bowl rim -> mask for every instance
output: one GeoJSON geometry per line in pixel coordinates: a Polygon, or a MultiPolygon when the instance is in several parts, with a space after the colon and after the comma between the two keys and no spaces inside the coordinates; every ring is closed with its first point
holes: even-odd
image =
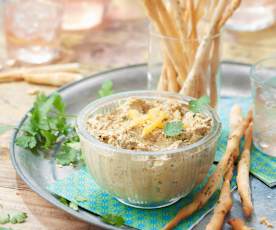
{"type": "Polygon", "coordinates": [[[192,144],[183,146],[183,147],[175,149],[167,149],[156,151],[151,151],[131,150],[125,149],[110,145],[100,141],[89,133],[86,128],[86,122],[83,122],[88,119],[86,118],[101,107],[107,104],[117,100],[124,99],[130,97],[135,97],[150,98],[155,99],[170,98],[178,100],[187,104],[189,101],[194,99],[194,98],[174,93],[168,92],[164,92],[149,90],[139,90],[135,91],[129,91],[118,93],[95,100],[90,103],[83,108],[79,113],[77,117],[76,126],[76,130],[79,136],[82,137],[91,143],[99,148],[104,149],[113,153],[116,152],[119,154],[144,155],[152,156],[153,155],[157,155],[174,154],[186,152],[210,144],[218,139],[221,133],[221,128],[222,126],[218,115],[216,111],[208,105],[203,107],[203,112],[208,113],[212,116],[213,124],[211,131],[204,137],[198,141],[192,144]]]}

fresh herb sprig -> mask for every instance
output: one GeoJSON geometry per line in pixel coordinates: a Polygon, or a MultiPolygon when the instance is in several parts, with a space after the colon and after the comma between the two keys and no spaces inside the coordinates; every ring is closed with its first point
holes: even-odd
{"type": "Polygon", "coordinates": [[[103,83],[101,86],[100,90],[98,91],[98,95],[99,97],[103,97],[111,95],[113,92],[113,82],[110,80],[108,80],[104,82],[103,83]]]}
{"type": "Polygon", "coordinates": [[[0,213],[0,224],[5,224],[9,223],[13,224],[24,223],[26,220],[28,216],[27,215],[25,212],[15,211],[16,212],[6,213],[0,213]]]}
{"type": "Polygon", "coordinates": [[[164,134],[168,137],[172,137],[177,136],[181,134],[183,130],[183,122],[181,121],[170,121],[172,122],[167,122],[164,127],[164,134]]]}
{"type": "Polygon", "coordinates": [[[43,94],[39,94],[37,97],[33,108],[28,115],[27,119],[21,129],[21,134],[16,140],[16,145],[17,145],[34,153],[37,153],[41,151],[48,151],[52,149],[59,141],[63,139],[65,140],[62,144],[60,150],[56,155],[56,159],[57,163],[61,165],[78,164],[82,159],[80,150],[72,147],[72,144],[79,143],[79,138],[76,132],[75,128],[69,121],[68,116],[65,112],[65,105],[61,97],[58,93],[54,93],[49,97],[43,94]]]}
{"type": "Polygon", "coordinates": [[[195,113],[198,113],[202,111],[202,108],[210,104],[210,98],[207,96],[203,96],[199,98],[200,99],[192,100],[190,101],[188,107],[189,110],[195,113]]]}
{"type": "Polygon", "coordinates": [[[102,215],[101,220],[104,222],[111,225],[119,227],[123,225],[124,225],[125,221],[124,218],[118,215],[110,214],[108,214],[103,216],[102,215]]]}

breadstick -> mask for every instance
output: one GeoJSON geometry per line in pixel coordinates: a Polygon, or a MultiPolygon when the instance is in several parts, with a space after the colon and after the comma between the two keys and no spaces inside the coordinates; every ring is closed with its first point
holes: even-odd
{"type": "MultiPolygon", "coordinates": [[[[230,112],[230,116],[229,125],[230,133],[231,133],[235,130],[242,124],[243,120],[242,115],[242,111],[240,106],[235,104],[236,105],[233,105],[230,112]],[[231,116],[231,114],[236,114],[236,116],[231,116]]],[[[240,147],[240,143],[239,143],[234,153],[234,160],[235,162],[238,157],[240,150],[239,145],[240,147]]],[[[246,130],[247,126],[245,129],[246,130]]]]}
{"type": "Polygon", "coordinates": [[[178,92],[180,88],[177,81],[177,78],[175,70],[170,60],[168,58],[167,63],[167,71],[168,85],[168,89],[170,92],[174,92],[176,93],[178,92]]]}
{"type": "Polygon", "coordinates": [[[12,82],[17,81],[22,81],[25,79],[22,76],[22,74],[17,74],[19,75],[13,74],[6,74],[8,73],[2,74],[0,72],[0,83],[12,82]]]}
{"type": "MultiPolygon", "coordinates": [[[[151,0],[144,0],[144,2],[145,8],[149,17],[156,27],[161,35],[173,37],[176,37],[176,31],[168,26],[168,22],[166,22],[166,20],[161,21],[161,17],[164,15],[167,15],[163,5],[157,3],[161,3],[151,0]],[[160,18],[160,14],[159,10],[162,9],[162,14],[160,18]],[[163,24],[164,21],[167,24],[163,24]]],[[[177,72],[181,82],[183,82],[186,76],[186,72],[185,67],[182,62],[183,58],[183,57],[179,51],[181,51],[181,46],[180,49],[177,44],[175,41],[171,41],[168,39],[163,39],[167,53],[177,72]]]]}
{"type": "Polygon", "coordinates": [[[157,90],[162,91],[166,91],[168,89],[167,84],[168,86],[168,81],[167,83],[168,79],[167,75],[168,73],[168,68],[167,63],[165,58],[161,73],[157,88],[157,90]]]}
{"type": "Polygon", "coordinates": [[[251,230],[253,229],[245,225],[244,221],[238,218],[232,218],[234,219],[230,219],[228,222],[228,224],[230,224],[233,230],[251,230]]]}
{"type": "Polygon", "coordinates": [[[55,73],[34,73],[24,74],[22,75],[25,81],[29,82],[30,83],[41,84],[46,85],[57,86],[61,86],[68,83],[78,80],[82,78],[82,75],[74,73],[61,72],[57,72],[55,73]]]}
{"type": "Polygon", "coordinates": [[[246,131],[245,136],[245,140],[244,149],[241,155],[241,158],[238,164],[237,179],[237,181],[238,191],[241,199],[243,212],[246,217],[250,217],[252,213],[253,209],[253,205],[251,199],[251,194],[249,180],[250,160],[250,155],[252,139],[252,123],[250,123],[250,124],[246,131]]]}
{"type": "Polygon", "coordinates": [[[187,27],[183,17],[182,16],[182,9],[180,0],[173,0],[171,1],[172,11],[173,15],[176,22],[176,24],[180,38],[180,41],[184,57],[183,63],[186,67],[187,70],[188,62],[188,58],[186,55],[188,47],[187,46],[187,27]]]}
{"type": "Polygon", "coordinates": [[[195,84],[194,82],[197,75],[199,75],[201,67],[210,49],[211,41],[211,39],[214,34],[217,24],[221,17],[226,6],[228,2],[227,0],[221,0],[218,5],[216,9],[216,11],[211,23],[209,30],[206,36],[204,37],[197,50],[194,62],[192,68],[189,73],[187,78],[184,83],[180,92],[185,95],[190,96],[194,96],[198,94],[197,89],[194,88],[195,84]]]}
{"type": "Polygon", "coordinates": [[[226,11],[225,13],[220,20],[218,25],[218,29],[221,29],[229,18],[232,16],[236,9],[240,6],[241,2],[241,0],[232,0],[228,7],[227,6],[226,11]]]}
{"type": "Polygon", "coordinates": [[[67,64],[59,64],[42,66],[32,67],[13,68],[13,69],[0,72],[0,82],[20,81],[24,79],[23,75],[30,73],[42,73],[65,72],[80,72],[80,64],[78,63],[69,63],[67,64]]]}
{"type": "MultiPolygon", "coordinates": [[[[178,77],[180,82],[183,82],[186,78],[187,69],[185,65],[185,57],[183,54],[181,47],[178,33],[175,25],[171,17],[162,0],[155,0],[156,6],[158,10],[159,14],[159,16],[164,26],[169,31],[169,36],[174,38],[177,40],[172,40],[172,39],[167,42],[171,43],[171,45],[175,47],[175,55],[177,55],[177,57],[175,60],[176,68],[177,66],[176,70],[178,70],[178,77]]],[[[171,61],[173,61],[173,58],[171,58],[171,61]]]]}
{"type": "MultiPolygon", "coordinates": [[[[242,124],[232,131],[228,139],[228,141],[225,154],[219,163],[214,173],[209,177],[207,182],[201,191],[197,194],[192,202],[188,205],[180,210],[176,216],[163,228],[166,229],[171,229],[175,227],[179,222],[191,215],[202,207],[207,202],[214,192],[218,189],[225,174],[229,168],[229,166],[233,160],[233,155],[239,145],[241,137],[243,136],[244,131],[248,125],[246,122],[242,122],[242,124]]],[[[231,113],[230,116],[240,116],[240,114],[231,113]]],[[[233,120],[238,120],[238,118],[230,118],[233,120]]]]}
{"type": "Polygon", "coordinates": [[[234,165],[232,160],[231,166],[228,171],[225,178],[220,194],[219,199],[216,206],[214,210],[214,213],[210,221],[206,227],[206,230],[218,230],[222,229],[222,228],[226,214],[229,212],[232,207],[233,201],[232,203],[231,190],[231,181],[233,173],[233,167],[234,165]]]}
{"type": "Polygon", "coordinates": [[[210,84],[209,82],[210,88],[210,103],[211,107],[215,108],[217,105],[217,99],[218,95],[217,90],[217,73],[219,65],[220,55],[220,37],[216,32],[215,35],[216,36],[213,41],[213,45],[211,61],[210,68],[210,84]]]}
{"type": "Polygon", "coordinates": [[[188,8],[190,14],[190,18],[191,28],[189,32],[188,38],[191,46],[190,48],[191,52],[190,56],[192,59],[193,61],[198,44],[197,37],[197,21],[196,17],[197,17],[194,5],[193,0],[187,0],[188,8]]]}

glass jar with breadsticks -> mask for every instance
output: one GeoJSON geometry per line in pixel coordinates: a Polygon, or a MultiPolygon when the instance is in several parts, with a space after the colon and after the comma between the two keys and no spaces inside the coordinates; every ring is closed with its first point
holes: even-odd
{"type": "Polygon", "coordinates": [[[164,91],[170,91],[197,98],[206,95],[210,97],[210,103],[212,107],[216,107],[218,98],[218,77],[220,57],[221,31],[226,22],[233,14],[240,4],[241,0],[172,0],[168,1],[162,0],[143,0],[146,11],[151,22],[150,31],[148,68],[148,85],[150,89],[156,89],[164,91]]]}

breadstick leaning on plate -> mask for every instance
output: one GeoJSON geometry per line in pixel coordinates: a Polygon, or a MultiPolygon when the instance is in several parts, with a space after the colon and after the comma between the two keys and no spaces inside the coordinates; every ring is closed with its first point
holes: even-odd
{"type": "Polygon", "coordinates": [[[239,163],[238,162],[237,180],[238,192],[240,196],[241,199],[243,212],[246,217],[250,217],[252,213],[253,209],[253,205],[251,199],[251,195],[249,178],[250,162],[250,155],[252,140],[252,122],[251,122],[245,134],[245,140],[244,149],[242,153],[241,152],[241,157],[239,163]]]}
{"type": "Polygon", "coordinates": [[[230,219],[228,222],[229,226],[230,224],[232,228],[234,230],[253,230],[253,229],[245,225],[244,221],[238,218],[233,218],[235,219],[230,219]]]}
{"type": "MultiPolygon", "coordinates": [[[[192,202],[188,205],[180,210],[177,215],[163,228],[167,230],[172,229],[180,223],[184,219],[191,215],[196,211],[203,207],[217,189],[219,189],[222,180],[225,175],[232,166],[233,156],[237,149],[240,143],[240,140],[249,124],[248,121],[250,119],[242,119],[242,123],[232,130],[229,136],[226,151],[223,157],[220,161],[214,173],[209,177],[207,182],[201,191],[197,194],[192,202]]],[[[234,120],[240,120],[241,113],[236,113],[237,110],[232,110],[230,116],[234,120]]]]}
{"type": "Polygon", "coordinates": [[[223,185],[220,194],[219,199],[216,206],[214,210],[214,213],[210,221],[206,227],[206,230],[218,230],[222,229],[222,228],[226,214],[231,210],[233,202],[232,203],[231,190],[231,180],[233,175],[233,171],[234,165],[232,160],[231,165],[224,179],[223,185]]]}

